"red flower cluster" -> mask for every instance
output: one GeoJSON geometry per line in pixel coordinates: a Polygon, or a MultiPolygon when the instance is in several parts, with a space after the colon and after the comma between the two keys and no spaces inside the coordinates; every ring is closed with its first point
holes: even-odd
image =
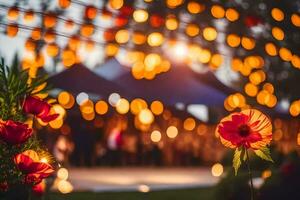
{"type": "Polygon", "coordinates": [[[3,122],[0,121],[0,138],[7,143],[12,145],[21,144],[25,142],[32,134],[32,129],[27,126],[29,125],[18,122],[17,122],[10,120],[3,122]]]}
{"type": "Polygon", "coordinates": [[[54,171],[53,167],[50,165],[46,163],[40,162],[39,158],[36,152],[32,150],[28,150],[24,152],[15,156],[14,161],[17,166],[25,175],[25,181],[27,184],[31,184],[35,185],[39,183],[45,178],[46,178],[51,175],[54,171]]]}
{"type": "Polygon", "coordinates": [[[47,123],[56,119],[59,115],[60,114],[50,114],[51,106],[50,104],[36,97],[31,96],[27,96],[25,100],[23,105],[23,109],[25,113],[31,114],[42,120],[42,121],[47,123]]]}

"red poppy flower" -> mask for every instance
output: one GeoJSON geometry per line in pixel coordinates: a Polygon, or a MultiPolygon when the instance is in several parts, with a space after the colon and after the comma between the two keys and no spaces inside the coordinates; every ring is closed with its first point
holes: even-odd
{"type": "Polygon", "coordinates": [[[248,109],[242,111],[238,113],[234,113],[222,119],[218,126],[216,130],[220,137],[222,144],[228,147],[233,148],[241,147],[242,146],[246,148],[251,148],[255,150],[260,149],[271,143],[272,137],[272,127],[271,122],[268,117],[259,111],[254,109],[248,109]]]}
{"type": "Polygon", "coordinates": [[[25,100],[23,107],[24,112],[35,115],[38,118],[47,123],[48,122],[55,120],[59,115],[57,114],[50,114],[51,106],[50,104],[36,97],[28,96],[25,100]]]}
{"type": "Polygon", "coordinates": [[[32,150],[28,150],[24,152],[15,156],[14,161],[17,166],[21,172],[22,171],[25,175],[25,182],[29,184],[36,184],[40,183],[43,179],[48,177],[49,176],[54,172],[53,168],[50,164],[42,162],[40,162],[39,158],[36,152],[32,150]]]}
{"type": "Polygon", "coordinates": [[[28,127],[28,125],[23,123],[17,122],[10,120],[9,120],[2,122],[0,120],[0,138],[7,143],[13,145],[24,143],[32,134],[32,129],[28,127]]]}

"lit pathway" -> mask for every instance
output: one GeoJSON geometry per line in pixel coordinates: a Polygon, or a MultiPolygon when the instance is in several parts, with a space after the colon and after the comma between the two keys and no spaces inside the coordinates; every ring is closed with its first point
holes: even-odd
{"type": "Polygon", "coordinates": [[[209,168],[74,168],[69,169],[69,181],[74,185],[74,190],[80,191],[84,190],[93,191],[140,191],[168,189],[200,187],[204,187],[213,185],[217,183],[218,179],[212,176],[209,168]]]}

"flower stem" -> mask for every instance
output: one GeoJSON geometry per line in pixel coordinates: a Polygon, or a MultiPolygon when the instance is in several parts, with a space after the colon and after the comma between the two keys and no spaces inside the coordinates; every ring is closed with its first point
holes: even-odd
{"type": "Polygon", "coordinates": [[[249,150],[245,149],[246,155],[246,160],[248,171],[248,173],[250,181],[250,186],[251,200],[254,200],[254,189],[253,185],[252,174],[251,170],[249,156],[248,151],[249,150]]]}

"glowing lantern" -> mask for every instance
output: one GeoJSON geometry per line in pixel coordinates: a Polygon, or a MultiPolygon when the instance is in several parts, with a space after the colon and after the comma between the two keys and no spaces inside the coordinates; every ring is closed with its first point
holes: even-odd
{"type": "Polygon", "coordinates": [[[46,14],[44,16],[44,26],[47,28],[52,28],[56,25],[57,19],[55,15],[56,14],[50,13],[46,14]]]}
{"type": "Polygon", "coordinates": [[[150,34],[149,33],[147,40],[148,44],[151,46],[160,46],[162,43],[164,39],[162,34],[158,32],[154,32],[150,34]]]}
{"type": "Polygon", "coordinates": [[[185,31],[186,31],[186,34],[192,37],[194,37],[198,35],[200,30],[198,26],[195,24],[188,24],[185,31]]]}
{"type": "Polygon", "coordinates": [[[139,32],[134,32],[132,36],[132,40],[134,44],[139,45],[141,45],[145,43],[147,39],[145,35],[143,33],[139,32]]]}
{"type": "Polygon", "coordinates": [[[144,63],[142,62],[135,62],[131,69],[131,72],[134,78],[136,79],[140,79],[144,78],[144,63]]]}
{"type": "Polygon", "coordinates": [[[136,98],[138,99],[135,99],[131,102],[130,107],[131,113],[136,115],[137,114],[139,113],[143,110],[147,108],[147,103],[142,99],[136,98]]]}
{"type": "Polygon", "coordinates": [[[187,5],[187,10],[192,14],[197,14],[201,12],[205,9],[205,6],[200,4],[201,3],[199,3],[195,1],[190,1],[187,5]]]}
{"type": "Polygon", "coordinates": [[[165,23],[164,18],[157,14],[153,14],[152,16],[151,14],[150,21],[150,25],[155,28],[161,27],[164,23],[164,21],[165,23]]]}
{"type": "Polygon", "coordinates": [[[7,18],[10,20],[17,20],[17,19],[19,15],[19,9],[16,7],[11,7],[10,9],[9,7],[7,14],[7,18]]]}
{"type": "Polygon", "coordinates": [[[254,48],[255,46],[255,40],[251,38],[246,37],[242,37],[241,43],[243,47],[247,50],[250,50],[254,48]]]}
{"type": "Polygon", "coordinates": [[[172,9],[177,7],[182,4],[184,0],[166,0],[166,5],[170,8],[172,9]]]}
{"type": "Polygon", "coordinates": [[[115,39],[118,43],[123,44],[128,42],[130,36],[128,30],[123,29],[121,30],[120,30],[116,33],[115,38],[115,39]]]}
{"type": "Polygon", "coordinates": [[[124,4],[123,0],[109,0],[109,4],[111,8],[116,9],[120,9],[123,5],[124,4]]]}
{"type": "Polygon", "coordinates": [[[36,40],[40,40],[41,38],[41,29],[39,28],[35,28],[32,30],[31,37],[32,39],[36,40]]]}
{"type": "Polygon", "coordinates": [[[64,50],[62,53],[62,61],[64,65],[64,66],[69,67],[73,65],[75,63],[76,59],[76,55],[74,51],[70,50],[64,50]]]}
{"type": "Polygon", "coordinates": [[[153,114],[158,115],[162,114],[163,112],[163,108],[164,110],[163,104],[159,101],[153,101],[150,106],[151,110],[153,113],[153,114]]]}
{"type": "Polygon", "coordinates": [[[283,40],[284,38],[284,34],[283,30],[278,27],[273,27],[272,30],[272,34],[275,39],[279,40],[283,40]]]}
{"type": "Polygon", "coordinates": [[[201,63],[207,63],[209,62],[211,57],[211,53],[210,51],[206,49],[202,49],[200,54],[198,58],[201,63]]]}
{"type": "Polygon", "coordinates": [[[228,20],[232,22],[237,20],[239,18],[239,14],[238,11],[234,10],[236,9],[230,8],[228,10],[227,8],[225,15],[228,20]]]}
{"type": "Polygon", "coordinates": [[[208,28],[204,28],[203,33],[204,40],[205,39],[209,41],[212,41],[216,39],[217,35],[217,32],[215,28],[211,27],[206,27],[208,28]]]}
{"type": "Polygon", "coordinates": [[[174,126],[169,126],[166,131],[167,136],[170,138],[175,138],[178,134],[178,129],[174,126]]]}
{"type": "Polygon", "coordinates": [[[114,56],[118,53],[119,49],[119,46],[116,44],[112,44],[110,43],[105,46],[105,50],[106,56],[114,56]]]}
{"type": "Polygon", "coordinates": [[[279,56],[280,56],[282,60],[286,61],[290,61],[292,57],[292,55],[291,51],[286,48],[283,47],[279,49],[279,56]]]}
{"type": "Polygon", "coordinates": [[[51,30],[45,31],[47,32],[43,35],[45,36],[43,37],[45,42],[50,43],[54,42],[56,37],[56,34],[52,31],[54,30],[49,29],[51,30]]]}
{"type": "Polygon", "coordinates": [[[271,11],[271,15],[276,21],[280,21],[284,20],[284,13],[278,8],[273,8],[271,11]]]}
{"type": "Polygon", "coordinates": [[[34,19],[34,14],[33,10],[29,10],[25,12],[24,13],[24,21],[27,23],[29,23],[33,21],[34,19]]]}
{"type": "Polygon", "coordinates": [[[168,16],[166,21],[166,25],[165,23],[167,29],[170,30],[176,30],[178,27],[178,22],[176,18],[172,15],[170,16],[168,16]]]}
{"type": "Polygon", "coordinates": [[[142,9],[137,9],[139,10],[135,10],[133,13],[133,18],[136,22],[141,23],[147,21],[148,17],[148,13],[147,11],[142,9]]]}
{"type": "Polygon", "coordinates": [[[69,39],[68,43],[68,47],[72,50],[74,51],[77,50],[80,46],[80,41],[79,37],[75,36],[73,36],[69,39]]]}
{"type": "Polygon", "coordinates": [[[122,98],[121,98],[116,105],[116,109],[118,113],[122,114],[126,114],[129,110],[130,105],[129,104],[129,103],[126,99],[122,98]]]}
{"type": "Polygon", "coordinates": [[[145,65],[145,70],[150,71],[154,70],[156,66],[160,65],[161,61],[161,57],[157,54],[153,53],[149,54],[145,57],[144,63],[145,65]]]}
{"type": "Polygon", "coordinates": [[[184,129],[188,131],[191,131],[195,128],[196,124],[195,120],[192,118],[188,118],[184,121],[183,125],[184,129]]]}
{"type": "Polygon", "coordinates": [[[224,8],[219,5],[213,5],[211,9],[211,13],[213,17],[218,18],[223,18],[225,14],[224,8]]]}
{"type": "Polygon", "coordinates": [[[143,109],[139,112],[138,117],[139,121],[143,124],[147,125],[152,123],[154,121],[154,117],[152,113],[149,109],[145,108],[146,109],[143,109]]]}
{"type": "Polygon", "coordinates": [[[84,24],[81,26],[80,33],[81,35],[85,37],[87,37],[91,36],[94,32],[94,25],[90,24],[84,24]]]}
{"type": "Polygon", "coordinates": [[[6,28],[6,30],[7,36],[11,37],[15,37],[17,35],[18,31],[18,25],[16,24],[8,24],[6,28]]]}
{"type": "Polygon", "coordinates": [[[291,19],[292,24],[297,27],[300,27],[300,16],[297,14],[292,14],[291,19]]]}
{"type": "Polygon", "coordinates": [[[61,8],[65,9],[69,7],[71,3],[71,0],[58,0],[58,3],[61,8]]]}
{"type": "Polygon", "coordinates": [[[91,6],[86,6],[85,11],[85,16],[86,18],[91,20],[95,18],[97,15],[97,8],[93,6],[89,5],[91,6]]]}
{"type": "Polygon", "coordinates": [[[151,141],[155,142],[159,142],[161,139],[161,133],[158,131],[156,130],[152,132],[150,138],[151,136],[151,141]]]}
{"type": "Polygon", "coordinates": [[[251,83],[247,83],[244,88],[245,91],[247,95],[252,97],[256,96],[258,92],[258,88],[255,84],[251,83]]]}
{"type": "Polygon", "coordinates": [[[53,57],[57,56],[57,55],[59,51],[59,46],[58,48],[57,44],[53,43],[49,44],[48,44],[46,48],[47,55],[51,57],[53,57]]]}
{"type": "Polygon", "coordinates": [[[104,101],[101,100],[99,101],[95,104],[95,109],[96,113],[100,114],[98,115],[103,115],[107,113],[108,109],[108,104],[104,101]]]}
{"type": "Polygon", "coordinates": [[[268,55],[272,56],[276,56],[277,54],[277,50],[276,46],[272,43],[267,43],[265,46],[265,51],[266,51],[268,55]]]}

